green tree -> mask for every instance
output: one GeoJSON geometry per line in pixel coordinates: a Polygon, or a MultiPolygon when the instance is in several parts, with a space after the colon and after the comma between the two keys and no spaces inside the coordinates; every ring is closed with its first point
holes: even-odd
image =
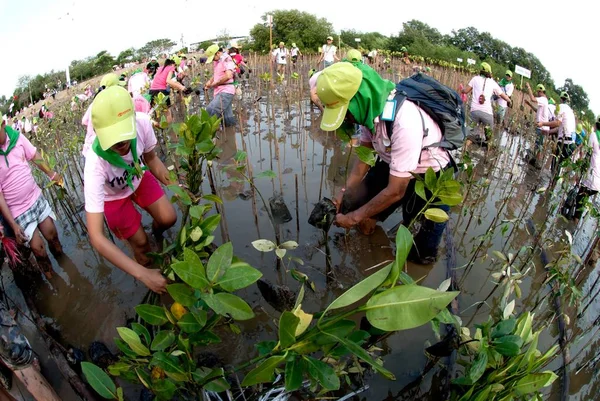
{"type": "MultiPolygon", "coordinates": [[[[288,45],[295,42],[303,52],[310,51],[315,51],[324,43],[327,36],[332,35],[334,31],[332,24],[324,18],[317,18],[315,15],[297,10],[276,10],[269,13],[273,15],[273,43],[277,43],[283,41],[288,45]]],[[[251,29],[250,34],[254,41],[253,47],[257,51],[269,51],[269,28],[266,23],[267,19],[267,14],[262,16],[263,23],[257,24],[251,29]]]]}
{"type": "Polygon", "coordinates": [[[587,94],[580,85],[574,84],[572,78],[567,78],[563,86],[556,89],[559,94],[564,91],[568,93],[570,97],[570,103],[572,108],[579,111],[584,111],[588,110],[589,104],[589,99],[587,94]]]}
{"type": "Polygon", "coordinates": [[[342,30],[340,35],[342,43],[350,47],[367,49],[367,50],[387,48],[387,44],[388,38],[384,35],[378,32],[369,32],[363,33],[359,31],[353,30],[342,30]],[[357,44],[355,40],[357,38],[361,39],[360,43],[357,44]]]}
{"type": "Polygon", "coordinates": [[[97,54],[94,63],[94,72],[98,75],[109,72],[115,64],[115,59],[106,51],[102,51],[97,54]]]}
{"type": "Polygon", "coordinates": [[[134,48],[130,48],[120,52],[116,60],[116,63],[120,65],[121,64],[133,61],[135,57],[135,50],[134,48]]]}
{"type": "Polygon", "coordinates": [[[403,27],[397,36],[392,36],[388,42],[390,50],[399,52],[402,47],[411,47],[418,40],[425,41],[433,45],[442,45],[444,42],[444,36],[436,29],[423,22],[416,20],[413,20],[403,23],[403,27]]]}
{"type": "Polygon", "coordinates": [[[143,47],[138,50],[139,55],[144,58],[148,58],[153,56],[157,56],[163,53],[170,51],[170,49],[176,45],[176,42],[172,41],[173,40],[166,38],[158,39],[147,42],[143,47]]]}

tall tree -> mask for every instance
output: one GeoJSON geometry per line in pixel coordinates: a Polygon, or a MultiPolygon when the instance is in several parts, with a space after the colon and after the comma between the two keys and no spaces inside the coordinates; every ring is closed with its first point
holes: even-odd
{"type": "Polygon", "coordinates": [[[356,48],[373,49],[382,49],[387,47],[387,42],[388,38],[384,35],[378,32],[369,32],[363,33],[359,31],[353,30],[342,30],[340,34],[341,39],[342,43],[348,46],[356,48]],[[357,38],[361,39],[359,43],[354,40],[357,38]]]}
{"type": "Polygon", "coordinates": [[[141,57],[147,58],[153,56],[157,56],[163,53],[168,52],[177,44],[173,40],[166,38],[162,39],[158,39],[147,42],[143,47],[139,49],[139,53],[141,57]]]}
{"type": "MultiPolygon", "coordinates": [[[[294,42],[304,51],[316,51],[325,41],[326,37],[334,33],[332,24],[323,18],[317,18],[315,15],[297,10],[275,10],[270,13],[273,17],[273,43],[284,42],[288,45],[294,42]]],[[[267,23],[267,14],[262,16],[263,23],[256,24],[251,30],[250,34],[254,41],[254,49],[258,51],[265,51],[269,50],[269,27],[267,23]]]]}
{"type": "Polygon", "coordinates": [[[407,22],[403,23],[403,27],[397,36],[392,36],[389,41],[390,50],[399,52],[402,47],[410,47],[418,41],[426,42],[432,45],[442,45],[445,37],[436,29],[423,22],[416,20],[412,20],[407,22]]]}
{"type": "Polygon", "coordinates": [[[570,103],[572,108],[579,111],[584,111],[588,109],[589,103],[589,99],[587,94],[580,85],[574,84],[572,78],[567,78],[563,86],[557,89],[557,92],[567,92],[570,97],[570,103]]]}

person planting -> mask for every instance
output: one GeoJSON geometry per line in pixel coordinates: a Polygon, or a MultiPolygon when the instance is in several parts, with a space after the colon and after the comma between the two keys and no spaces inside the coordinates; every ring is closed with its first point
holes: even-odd
{"type": "Polygon", "coordinates": [[[98,94],[92,106],[92,121],[96,136],[91,149],[86,158],[84,172],[84,190],[87,227],[93,247],[102,255],[117,267],[141,281],[151,290],[161,294],[165,291],[166,279],[161,275],[160,271],[146,268],[150,261],[146,254],[150,249],[148,237],[141,224],[141,214],[134,208],[134,202],[153,217],[153,231],[156,236],[161,236],[164,231],[174,225],[177,219],[175,211],[157,180],[166,185],[170,184],[168,171],[154,151],[157,141],[149,116],[142,113],[135,113],[133,101],[126,90],[118,86],[111,86],[98,94]],[[104,217],[112,232],[119,238],[127,241],[133,249],[135,261],[127,256],[113,243],[104,236],[103,227],[104,217]]]}
{"type": "Polygon", "coordinates": [[[14,231],[17,242],[30,247],[40,268],[48,279],[52,277],[52,265],[48,256],[44,239],[48,242],[52,254],[56,257],[60,256],[63,252],[54,221],[56,217],[49,204],[43,195],[33,176],[29,162],[31,161],[55,183],[62,185],[63,179],[61,175],[50,168],[37,150],[26,137],[20,134],[9,126],[3,121],[0,127],[0,194],[0,210],[3,216],[7,229],[14,231]]]}
{"type": "MultiPolygon", "coordinates": [[[[425,201],[415,194],[415,180],[412,174],[424,174],[429,167],[438,172],[449,164],[450,157],[447,151],[439,147],[427,147],[442,140],[441,129],[430,116],[414,103],[406,99],[393,115],[382,115],[387,101],[395,86],[392,82],[381,78],[371,67],[358,63],[341,62],[324,69],[317,81],[317,94],[325,107],[320,128],[326,131],[336,131],[344,122],[362,125],[361,145],[376,149],[379,159],[373,167],[360,160],[356,161],[343,189],[339,192],[334,202],[338,211],[334,224],[346,228],[356,226],[365,234],[373,233],[377,221],[383,221],[402,205],[404,221],[407,226],[425,205],[425,201]],[[386,120],[392,123],[392,132],[387,131],[386,120]],[[429,133],[424,136],[424,129],[429,133]]],[[[410,256],[411,260],[424,264],[433,263],[437,257],[437,251],[445,225],[425,220],[415,239],[416,246],[410,256]]],[[[449,206],[437,206],[447,211],[449,206]]]]}

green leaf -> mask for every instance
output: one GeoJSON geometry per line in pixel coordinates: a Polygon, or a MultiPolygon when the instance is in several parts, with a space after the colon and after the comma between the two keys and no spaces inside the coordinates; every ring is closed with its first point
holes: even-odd
{"type": "Polygon", "coordinates": [[[220,279],[217,283],[220,287],[226,291],[231,292],[247,287],[255,282],[262,277],[262,273],[248,264],[234,257],[233,262],[230,267],[220,279]]]}
{"type": "Polygon", "coordinates": [[[436,223],[442,223],[446,222],[449,218],[449,217],[445,211],[441,209],[437,208],[428,208],[424,213],[425,218],[432,221],[436,223]]]}
{"type": "Polygon", "coordinates": [[[173,344],[176,338],[174,332],[170,330],[163,330],[158,332],[152,342],[150,347],[152,351],[162,351],[164,350],[173,344]]]}
{"type": "Polygon", "coordinates": [[[187,261],[178,262],[171,264],[173,271],[186,283],[192,287],[196,289],[206,289],[210,287],[203,270],[198,269],[198,266],[195,267],[187,261]]]}
{"type": "Polygon", "coordinates": [[[268,358],[247,374],[242,382],[242,386],[246,387],[254,385],[260,383],[269,383],[273,381],[274,377],[274,372],[276,367],[285,360],[286,356],[284,355],[276,355],[268,358]]]}
{"type": "Polygon", "coordinates": [[[139,356],[136,353],[132,351],[124,341],[119,338],[114,338],[115,345],[119,348],[120,351],[124,353],[127,357],[135,359],[139,356]]]}
{"type": "MultiPolygon", "coordinates": [[[[395,263],[401,271],[404,266],[409,253],[413,243],[413,239],[412,235],[408,229],[403,225],[401,225],[398,230],[396,237],[396,254],[395,263]]],[[[393,282],[394,286],[397,281],[397,276],[393,282]]]]}
{"type": "Polygon", "coordinates": [[[519,380],[516,384],[511,390],[518,396],[524,396],[532,393],[538,391],[544,387],[551,385],[558,377],[553,371],[548,371],[541,373],[535,373],[529,374],[519,380]]]}
{"type": "Polygon", "coordinates": [[[151,341],[150,333],[149,332],[146,327],[138,323],[132,323],[132,329],[137,333],[137,334],[145,339],[145,343],[149,345],[151,341]]]}
{"type": "Polygon", "coordinates": [[[108,368],[108,372],[113,376],[120,376],[122,373],[127,372],[131,370],[132,366],[130,363],[122,362],[117,362],[107,367],[108,368]]]}
{"type": "Polygon", "coordinates": [[[243,151],[238,150],[234,156],[234,160],[239,163],[245,161],[247,158],[247,153],[243,151]]]}
{"type": "Polygon", "coordinates": [[[297,242],[293,241],[287,241],[279,245],[279,248],[289,250],[293,250],[297,248],[299,246],[297,242]]]}
{"type": "Polygon", "coordinates": [[[279,248],[275,249],[275,251],[276,256],[280,259],[284,259],[283,258],[287,252],[287,250],[286,249],[282,249],[279,248]]]}
{"type": "Polygon", "coordinates": [[[207,272],[206,272],[208,279],[211,283],[216,283],[218,280],[231,265],[233,254],[233,247],[231,241],[218,247],[213,253],[210,257],[207,266],[207,272]]]}
{"type": "Polygon", "coordinates": [[[116,399],[116,386],[106,372],[92,363],[86,362],[81,362],[82,371],[86,379],[92,388],[101,396],[106,399],[116,399]]]}
{"type": "Polygon", "coordinates": [[[459,193],[437,193],[438,197],[443,204],[450,206],[455,206],[460,204],[463,200],[463,196],[459,193]]]}
{"type": "Polygon", "coordinates": [[[425,189],[425,185],[423,181],[418,181],[418,179],[415,183],[415,193],[422,199],[426,201],[428,200],[426,196],[425,189]]]}
{"type": "Polygon", "coordinates": [[[393,264],[389,264],[375,273],[361,281],[346,291],[332,302],[325,311],[322,316],[326,315],[327,311],[342,308],[352,304],[362,299],[382,284],[388,276],[392,268],[393,264]]]}
{"type": "Polygon", "coordinates": [[[128,328],[124,327],[118,327],[117,331],[119,335],[126,344],[138,355],[143,356],[147,356],[151,355],[151,354],[147,347],[143,345],[139,336],[136,332],[128,328]]]}
{"type": "MultiPolygon", "coordinates": [[[[368,364],[379,373],[386,378],[390,380],[395,380],[395,377],[393,373],[386,369],[378,363],[373,358],[365,349],[360,346],[355,342],[351,340],[346,338],[336,337],[337,341],[342,344],[351,352],[356,356],[368,364]]],[[[353,334],[357,332],[351,333],[353,334]]]]}
{"type": "Polygon", "coordinates": [[[123,387],[118,387],[117,390],[117,397],[118,401],[124,401],[123,387]]]}
{"type": "Polygon", "coordinates": [[[487,350],[485,347],[482,347],[479,352],[476,358],[470,368],[468,374],[469,379],[474,383],[478,381],[483,375],[486,369],[488,361],[487,350]]]}
{"type": "Polygon", "coordinates": [[[280,347],[284,349],[294,344],[296,340],[295,333],[300,320],[296,315],[291,312],[286,311],[281,314],[279,322],[279,339],[280,347]]]}
{"type": "Polygon", "coordinates": [[[219,224],[221,219],[221,214],[218,214],[207,217],[200,225],[200,226],[205,234],[206,233],[212,234],[219,224]]]}
{"type": "Polygon", "coordinates": [[[223,378],[216,378],[218,379],[213,379],[204,385],[205,390],[219,393],[230,389],[230,386],[228,382],[223,378]]]}
{"type": "Polygon", "coordinates": [[[388,331],[404,330],[420,326],[428,322],[432,319],[450,303],[460,292],[441,292],[425,287],[414,285],[402,285],[387,290],[381,293],[374,295],[367,303],[365,308],[367,312],[367,318],[372,325],[377,328],[388,331]]]}
{"type": "Polygon", "coordinates": [[[189,213],[191,217],[196,219],[201,220],[204,213],[209,209],[210,209],[209,205],[195,205],[190,207],[189,212],[189,213]]]}
{"type": "Polygon", "coordinates": [[[519,354],[524,341],[519,336],[515,335],[507,335],[494,340],[492,344],[495,350],[502,355],[507,356],[515,356],[519,354]]]}
{"type": "Polygon", "coordinates": [[[512,334],[515,328],[517,323],[514,317],[506,320],[500,321],[492,330],[492,339],[505,336],[509,334],[512,334]]]}
{"type": "Polygon", "coordinates": [[[236,320],[248,320],[254,318],[254,313],[248,304],[241,298],[235,295],[227,293],[218,293],[216,294],[203,294],[202,298],[210,308],[218,314],[224,316],[231,315],[236,320]]]}
{"type": "Polygon", "coordinates": [[[151,387],[152,390],[159,400],[172,400],[174,396],[177,389],[177,385],[170,380],[166,379],[164,380],[153,381],[151,387]]]}
{"type": "Polygon", "coordinates": [[[192,307],[196,301],[196,297],[194,295],[194,290],[189,286],[185,284],[181,283],[176,283],[174,284],[167,285],[167,291],[175,301],[181,304],[186,307],[192,307]]]}
{"type": "Polygon", "coordinates": [[[492,386],[489,386],[489,385],[480,391],[474,396],[473,401],[487,401],[491,398],[489,396],[492,389],[492,386]]]}
{"type": "Polygon", "coordinates": [[[155,365],[161,368],[166,372],[173,373],[180,375],[187,375],[187,373],[184,369],[182,364],[177,357],[171,356],[164,352],[156,352],[153,356],[151,363],[151,367],[155,365]]]}
{"type": "Polygon", "coordinates": [[[425,174],[425,178],[424,182],[426,187],[430,192],[434,193],[437,188],[437,179],[435,171],[430,167],[429,167],[426,172],[425,174]]]}
{"type": "Polygon", "coordinates": [[[272,179],[277,178],[277,176],[275,172],[271,170],[267,170],[258,174],[255,178],[268,178],[272,179]]]}
{"type": "Polygon", "coordinates": [[[286,362],[285,369],[285,387],[286,391],[291,392],[297,390],[302,386],[303,378],[303,374],[306,369],[304,359],[300,357],[296,357],[292,360],[286,362]]]}
{"type": "Polygon", "coordinates": [[[203,326],[196,318],[192,313],[187,313],[181,317],[181,318],[177,323],[181,330],[186,333],[193,333],[197,332],[201,330],[203,326]]]}
{"type": "Polygon", "coordinates": [[[197,226],[193,228],[189,236],[190,239],[195,243],[199,241],[202,236],[203,233],[201,228],[197,226]]]}
{"type": "Polygon", "coordinates": [[[340,385],[339,379],[334,370],[331,366],[326,363],[316,359],[309,356],[304,356],[308,369],[309,375],[315,379],[324,389],[329,390],[335,390],[339,389],[340,385]]]}
{"type": "Polygon", "coordinates": [[[166,187],[180,198],[183,204],[190,206],[192,203],[191,199],[188,193],[181,187],[177,184],[173,184],[166,187]]]}
{"type": "Polygon", "coordinates": [[[136,305],[135,309],[138,315],[146,322],[151,325],[159,326],[165,324],[168,320],[165,314],[164,309],[158,306],[146,304],[136,305]]]}
{"type": "Polygon", "coordinates": [[[260,356],[263,356],[268,354],[277,346],[277,342],[275,341],[261,341],[263,342],[256,343],[255,346],[260,356]]]}
{"type": "Polygon", "coordinates": [[[259,239],[252,242],[252,246],[256,249],[261,252],[268,252],[272,251],[277,248],[276,244],[272,241],[263,239],[259,239]]]}
{"type": "Polygon", "coordinates": [[[192,250],[188,248],[184,248],[183,251],[184,258],[183,258],[185,262],[189,263],[191,268],[198,271],[202,276],[206,277],[206,272],[203,264],[198,255],[192,250]]]}
{"type": "Polygon", "coordinates": [[[211,202],[221,204],[222,206],[223,202],[219,196],[212,194],[206,194],[208,195],[203,195],[202,198],[211,202]]]}
{"type": "Polygon", "coordinates": [[[376,161],[375,156],[374,150],[370,148],[361,145],[361,146],[355,148],[356,153],[359,160],[368,165],[372,167],[374,166],[376,161]]]}

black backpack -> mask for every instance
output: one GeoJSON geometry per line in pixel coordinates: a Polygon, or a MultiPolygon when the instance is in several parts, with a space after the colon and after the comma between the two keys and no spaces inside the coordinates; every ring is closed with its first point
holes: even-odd
{"type": "MultiPolygon", "coordinates": [[[[441,147],[451,151],[460,148],[464,143],[466,136],[465,114],[463,102],[458,93],[431,77],[419,72],[399,82],[396,87],[396,113],[406,98],[412,101],[429,115],[440,128],[443,136],[441,141],[430,145],[427,147],[441,147]]],[[[387,134],[391,137],[393,126],[393,121],[386,121],[387,134]]],[[[423,137],[428,135],[422,115],[423,137]]]]}

